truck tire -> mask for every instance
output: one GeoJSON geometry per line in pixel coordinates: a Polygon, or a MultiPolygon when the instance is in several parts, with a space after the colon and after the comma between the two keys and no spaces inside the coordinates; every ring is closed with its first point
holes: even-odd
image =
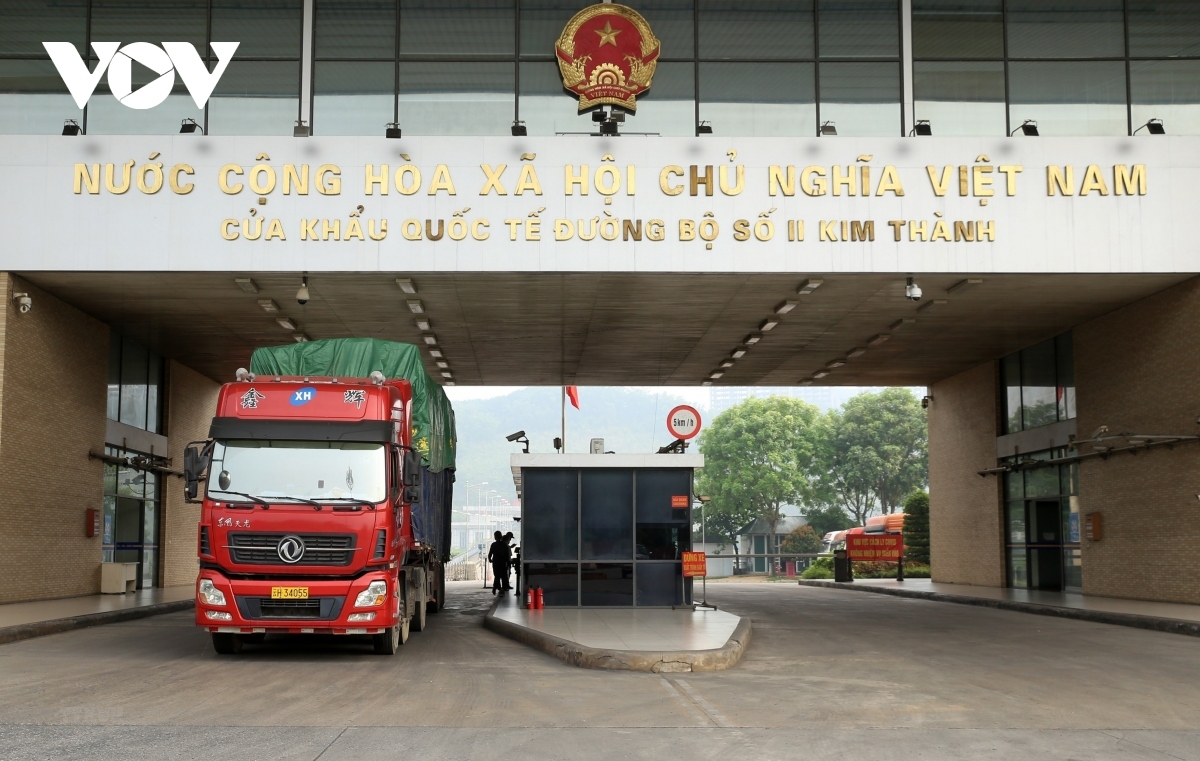
{"type": "Polygon", "coordinates": [[[213,647],[216,653],[222,655],[230,655],[239,654],[242,649],[242,640],[239,635],[228,633],[211,633],[213,647]]]}
{"type": "Polygon", "coordinates": [[[397,624],[380,634],[373,635],[373,647],[376,654],[387,655],[393,655],[398,651],[400,643],[401,625],[397,624]]]}
{"type": "Polygon", "coordinates": [[[419,632],[424,631],[427,625],[428,595],[428,591],[422,583],[421,593],[416,602],[411,622],[412,630],[419,632]]]}
{"type": "Polygon", "coordinates": [[[427,604],[427,612],[431,614],[436,614],[444,607],[445,599],[445,565],[439,562],[436,567],[435,594],[435,599],[430,600],[427,604]]]}

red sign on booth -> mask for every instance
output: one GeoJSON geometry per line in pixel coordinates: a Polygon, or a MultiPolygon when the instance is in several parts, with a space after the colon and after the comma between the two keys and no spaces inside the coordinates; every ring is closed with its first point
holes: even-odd
{"type": "Polygon", "coordinates": [[[683,570],[683,577],[691,577],[706,576],[706,554],[703,552],[682,552],[683,570]]]}
{"type": "Polygon", "coordinates": [[[673,509],[686,508],[690,505],[690,497],[687,495],[671,495],[671,506],[673,509]]]}
{"type": "Polygon", "coordinates": [[[846,537],[846,546],[848,559],[855,561],[867,561],[898,562],[903,554],[904,547],[902,534],[851,534],[846,537]]]}

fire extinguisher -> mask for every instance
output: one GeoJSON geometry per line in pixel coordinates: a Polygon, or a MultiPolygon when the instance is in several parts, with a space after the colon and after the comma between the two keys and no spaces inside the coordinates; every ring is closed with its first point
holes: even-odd
{"type": "Polygon", "coordinates": [[[536,590],[536,599],[535,608],[540,610],[544,608],[544,596],[543,589],[539,586],[536,590]]]}
{"type": "Polygon", "coordinates": [[[526,587],[526,594],[525,609],[534,609],[535,605],[535,595],[534,588],[530,587],[526,587]]]}

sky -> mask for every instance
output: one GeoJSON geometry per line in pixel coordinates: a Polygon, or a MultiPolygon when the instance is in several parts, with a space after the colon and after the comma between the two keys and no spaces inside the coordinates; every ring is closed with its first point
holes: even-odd
{"type": "MultiPolygon", "coordinates": [[[[521,386],[449,386],[444,389],[447,395],[452,402],[456,401],[493,398],[506,395],[520,390],[527,387],[521,386]]],[[[654,386],[652,387],[626,387],[635,390],[639,390],[649,394],[667,394],[677,396],[702,409],[709,408],[709,390],[705,387],[674,387],[654,386]]]]}

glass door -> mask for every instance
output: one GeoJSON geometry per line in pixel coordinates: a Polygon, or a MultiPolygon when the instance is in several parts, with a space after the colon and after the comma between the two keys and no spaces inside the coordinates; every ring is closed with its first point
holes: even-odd
{"type": "Polygon", "coordinates": [[[1029,566],[1029,585],[1031,589],[1058,591],[1063,590],[1063,562],[1064,558],[1060,499],[1052,500],[1031,500],[1027,502],[1029,535],[1028,540],[1029,566]]]}

